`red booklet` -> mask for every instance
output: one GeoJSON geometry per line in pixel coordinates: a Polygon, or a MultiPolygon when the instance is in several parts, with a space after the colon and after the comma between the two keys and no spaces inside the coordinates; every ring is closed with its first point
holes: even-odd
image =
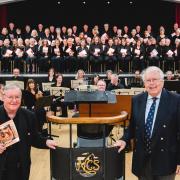
{"type": "Polygon", "coordinates": [[[19,142],[20,138],[19,140],[19,136],[15,125],[13,120],[10,120],[0,125],[0,144],[6,145],[4,146],[7,147],[18,142],[19,142]]]}

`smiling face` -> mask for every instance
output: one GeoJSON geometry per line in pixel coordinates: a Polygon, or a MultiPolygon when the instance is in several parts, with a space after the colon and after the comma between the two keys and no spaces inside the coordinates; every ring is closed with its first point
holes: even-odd
{"type": "Polygon", "coordinates": [[[8,113],[9,112],[16,112],[20,106],[21,104],[21,95],[22,97],[21,90],[19,88],[15,88],[13,89],[9,89],[4,91],[3,102],[4,100],[4,106],[8,113]]]}
{"type": "Polygon", "coordinates": [[[97,87],[98,91],[104,92],[106,89],[106,84],[103,80],[99,80],[97,83],[97,87]]]}
{"type": "Polygon", "coordinates": [[[144,84],[145,88],[149,95],[153,96],[154,97],[158,95],[162,90],[164,85],[164,81],[161,77],[159,72],[155,71],[151,71],[147,73],[146,73],[144,77],[144,84]]]}

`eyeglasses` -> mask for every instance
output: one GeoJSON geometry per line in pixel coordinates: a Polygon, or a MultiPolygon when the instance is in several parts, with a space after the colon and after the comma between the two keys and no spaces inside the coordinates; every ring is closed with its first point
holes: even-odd
{"type": "Polygon", "coordinates": [[[10,99],[8,100],[13,101],[14,99],[18,101],[19,100],[21,100],[21,96],[9,96],[3,95],[7,97],[7,99],[10,99]]]}
{"type": "Polygon", "coordinates": [[[144,81],[149,84],[149,83],[153,82],[151,83],[156,83],[162,81],[162,79],[148,79],[144,81]]]}

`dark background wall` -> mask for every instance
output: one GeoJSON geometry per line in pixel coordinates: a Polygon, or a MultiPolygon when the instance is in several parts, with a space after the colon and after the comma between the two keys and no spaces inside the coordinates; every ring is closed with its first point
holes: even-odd
{"type": "Polygon", "coordinates": [[[158,29],[159,25],[164,25],[170,32],[175,21],[175,4],[158,0],[146,0],[142,1],[138,0],[131,0],[132,4],[129,0],[109,0],[110,4],[108,6],[107,0],[85,0],[87,4],[83,5],[83,0],[59,0],[61,4],[58,4],[58,0],[25,0],[27,1],[10,4],[8,6],[8,22],[12,21],[20,27],[29,24],[35,27],[38,23],[42,23],[45,25],[50,25],[52,24],[58,26],[66,25],[67,26],[78,25],[80,26],[85,23],[89,24],[90,26],[94,26],[95,24],[102,25],[107,22],[111,25],[116,25],[121,28],[125,25],[127,25],[131,28],[138,24],[142,25],[144,27],[149,24],[153,25],[153,29],[158,29]]]}

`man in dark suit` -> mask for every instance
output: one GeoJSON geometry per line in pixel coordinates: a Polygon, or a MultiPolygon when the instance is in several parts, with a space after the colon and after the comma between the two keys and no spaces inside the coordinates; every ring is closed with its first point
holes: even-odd
{"type": "Polygon", "coordinates": [[[147,68],[144,72],[142,76],[145,86],[146,92],[140,94],[133,97],[132,102],[132,108],[130,124],[128,129],[120,140],[115,143],[115,146],[119,146],[119,151],[125,148],[126,144],[132,139],[134,139],[134,148],[133,153],[132,172],[141,180],[174,180],[176,174],[180,174],[180,144],[179,140],[180,126],[180,97],[178,94],[172,93],[163,89],[164,81],[164,74],[158,67],[152,66],[147,68]]]}
{"type": "Polygon", "coordinates": [[[39,148],[45,148],[49,147],[50,148],[55,149],[56,143],[52,140],[47,139],[40,136],[37,131],[36,124],[37,120],[34,113],[20,107],[22,94],[20,88],[15,85],[12,84],[5,86],[3,99],[4,103],[3,106],[0,106],[0,124],[4,123],[11,119],[14,123],[17,129],[20,141],[8,147],[6,147],[1,141],[0,146],[0,180],[28,180],[30,171],[31,159],[30,157],[31,147],[32,146],[39,148]]]}
{"type": "Polygon", "coordinates": [[[24,81],[23,77],[20,75],[20,70],[18,68],[14,68],[13,71],[13,77],[12,75],[11,80],[20,81],[24,81]]]}

